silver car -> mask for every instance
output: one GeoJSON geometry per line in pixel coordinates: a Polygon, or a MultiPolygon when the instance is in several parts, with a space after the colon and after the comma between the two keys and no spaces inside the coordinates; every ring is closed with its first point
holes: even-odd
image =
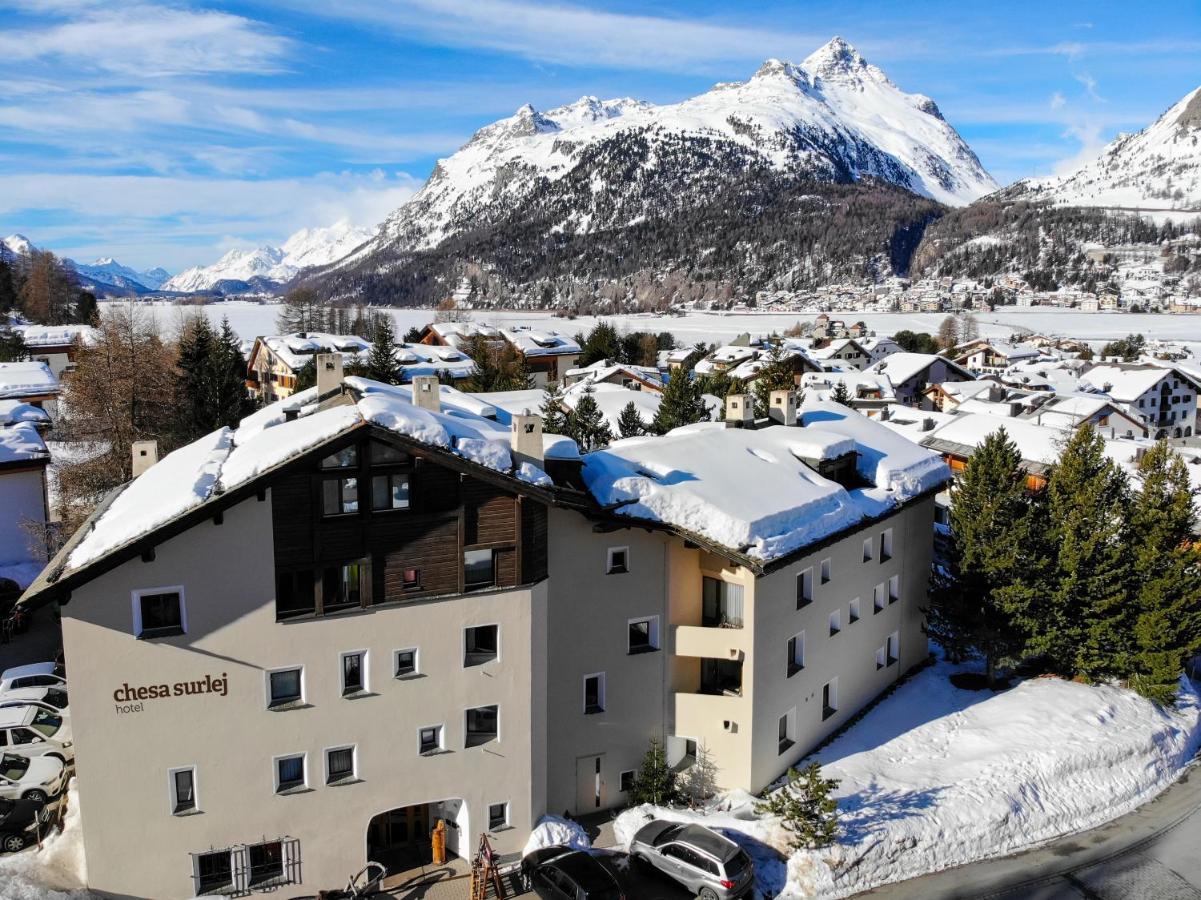
{"type": "Polygon", "coordinates": [[[650,864],[686,888],[702,900],[730,900],[750,895],[754,882],[753,862],[735,842],[712,830],[696,824],[684,824],[656,820],[640,828],[631,842],[628,852],[633,860],[650,864]]]}

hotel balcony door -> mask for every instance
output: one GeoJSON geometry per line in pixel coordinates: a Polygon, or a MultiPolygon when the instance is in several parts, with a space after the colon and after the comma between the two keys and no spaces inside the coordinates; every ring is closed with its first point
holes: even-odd
{"type": "Polygon", "coordinates": [[[591,813],[604,808],[606,795],[605,784],[601,772],[602,755],[578,757],[576,766],[577,776],[577,804],[575,812],[580,815],[591,813]]]}

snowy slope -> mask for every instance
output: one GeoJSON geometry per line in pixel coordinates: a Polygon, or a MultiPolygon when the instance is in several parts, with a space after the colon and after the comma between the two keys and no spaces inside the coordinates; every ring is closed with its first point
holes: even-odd
{"type": "Polygon", "coordinates": [[[289,282],[301,269],[327,264],[346,255],[372,236],[372,230],[357,228],[344,220],[324,228],[306,228],[295,233],[279,248],[267,245],[251,250],[231,250],[210,266],[189,268],[161,284],[163,290],[186,292],[208,290],[225,281],[247,282],[256,278],[278,283],[289,282]]]}
{"type": "Polygon", "coordinates": [[[36,247],[24,235],[18,234],[13,234],[0,240],[0,244],[6,252],[6,257],[23,255],[32,252],[36,247]]]}
{"type": "Polygon", "coordinates": [[[761,163],[776,171],[846,182],[872,175],[947,204],[962,205],[998,188],[972,151],[927,97],[903,92],[840,37],[835,38],[798,65],[769,59],[747,82],[720,84],[706,93],[677,104],[658,106],[632,99],[600,100],[591,96],[543,113],[526,104],[510,117],[483,128],[452,157],[440,161],[422,190],[387,219],[375,240],[348,259],[348,263],[381,249],[406,250],[427,248],[501,210],[536,203],[544,185],[586,173],[594,203],[584,203],[562,227],[578,231],[632,223],[645,213],[647,185],[660,165],[673,165],[682,140],[702,150],[718,149],[696,165],[730,166],[732,174],[761,163]],[[607,150],[615,146],[641,155],[640,170],[635,175],[604,159],[607,150]]]}
{"type": "Polygon", "coordinates": [[[1025,199],[1050,201],[1058,205],[1150,208],[1201,211],[1201,88],[1197,88],[1174,105],[1150,126],[1134,134],[1123,134],[1109,144],[1098,158],[1062,177],[1021,181],[1006,191],[1005,195],[1025,199]]]}

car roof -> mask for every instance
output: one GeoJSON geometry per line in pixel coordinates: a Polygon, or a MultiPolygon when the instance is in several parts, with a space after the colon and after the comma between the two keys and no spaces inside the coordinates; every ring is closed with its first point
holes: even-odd
{"type": "Polygon", "coordinates": [[[578,850],[555,858],[551,864],[565,873],[580,887],[586,891],[613,887],[615,882],[608,872],[591,854],[578,850]]]}
{"type": "Polygon", "coordinates": [[[735,842],[716,832],[703,826],[695,824],[689,824],[674,836],[673,840],[683,843],[701,850],[724,863],[735,856],[740,848],[735,842]]]}
{"type": "Polygon", "coordinates": [[[43,698],[50,690],[55,689],[54,686],[40,685],[17,688],[12,688],[0,694],[0,701],[39,700],[43,698]]]}
{"type": "Polygon", "coordinates": [[[14,707],[6,707],[0,708],[0,727],[8,727],[26,724],[28,720],[32,719],[41,708],[34,706],[18,706],[14,707]]]}
{"type": "Polygon", "coordinates": [[[38,662],[9,668],[0,673],[0,681],[6,681],[14,678],[32,675],[47,674],[56,675],[56,664],[53,662],[38,662]]]}

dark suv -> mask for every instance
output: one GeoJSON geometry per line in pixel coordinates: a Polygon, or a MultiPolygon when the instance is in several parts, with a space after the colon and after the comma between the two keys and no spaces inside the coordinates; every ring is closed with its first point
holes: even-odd
{"type": "Polygon", "coordinates": [[[611,874],[592,856],[586,852],[562,846],[553,846],[534,851],[522,860],[521,869],[526,884],[542,900],[625,900],[625,896],[611,874]]]}
{"type": "Polygon", "coordinates": [[[24,848],[32,837],[30,833],[36,823],[49,821],[51,811],[42,801],[0,798],[0,849],[6,852],[16,852],[24,848]]]}

